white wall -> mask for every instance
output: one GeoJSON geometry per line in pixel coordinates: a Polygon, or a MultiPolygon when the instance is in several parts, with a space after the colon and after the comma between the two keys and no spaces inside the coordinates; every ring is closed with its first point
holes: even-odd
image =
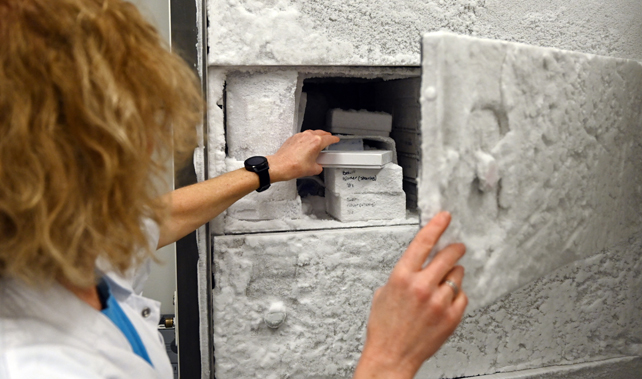
{"type": "Polygon", "coordinates": [[[139,9],[157,28],[163,37],[169,42],[170,38],[170,15],[169,0],[130,0],[130,2],[134,3],[139,9]]]}
{"type": "MultiPolygon", "coordinates": [[[[152,270],[144,288],[144,292],[145,296],[161,302],[161,313],[166,314],[174,314],[173,300],[173,296],[176,289],[175,268],[175,244],[171,244],[158,250],[156,255],[162,262],[153,264],[152,270]]],[[[170,40],[170,23],[169,0],[132,0],[131,2],[135,4],[144,15],[156,26],[163,37],[169,42],[170,40]]],[[[171,166],[168,170],[168,179],[173,185],[173,170],[171,166]]]]}

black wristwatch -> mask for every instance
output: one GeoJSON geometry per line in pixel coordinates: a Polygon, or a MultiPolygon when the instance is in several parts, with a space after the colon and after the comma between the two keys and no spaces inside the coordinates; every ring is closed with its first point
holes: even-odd
{"type": "Polygon", "coordinates": [[[269,166],[267,159],[263,156],[254,156],[245,160],[244,162],[246,170],[254,172],[258,174],[260,186],[257,190],[257,192],[261,192],[267,190],[270,186],[269,166]]]}

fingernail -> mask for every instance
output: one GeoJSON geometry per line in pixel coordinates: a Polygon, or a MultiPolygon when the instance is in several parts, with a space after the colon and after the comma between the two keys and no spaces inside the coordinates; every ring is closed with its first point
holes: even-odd
{"type": "Polygon", "coordinates": [[[442,211],[440,214],[441,220],[444,220],[442,221],[446,222],[450,221],[451,217],[451,215],[450,213],[446,211],[442,211]]]}

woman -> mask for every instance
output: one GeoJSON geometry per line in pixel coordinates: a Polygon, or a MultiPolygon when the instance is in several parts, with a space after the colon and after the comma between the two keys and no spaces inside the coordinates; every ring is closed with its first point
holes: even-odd
{"type": "MultiPolygon", "coordinates": [[[[207,222],[243,196],[264,185],[256,172],[239,170],[161,197],[153,188],[172,152],[184,157],[193,149],[195,132],[203,107],[196,78],[183,61],[163,48],[160,37],[131,4],[118,0],[0,0],[0,227],[0,378],[130,378],[172,378],[172,370],[155,326],[159,317],[159,304],[140,295],[146,265],[156,248],[173,242],[207,222]]],[[[394,269],[387,284],[376,292],[370,317],[366,345],[354,376],[358,378],[391,377],[411,378],[423,362],[436,351],[458,325],[468,300],[460,288],[464,270],[455,264],[465,251],[461,244],[449,245],[424,267],[427,256],[450,221],[448,213],[441,213],[420,231],[394,269]]],[[[274,155],[267,157],[271,183],[319,173],[323,169],[315,163],[319,151],[339,139],[319,130],[293,135],[274,155]]]]}

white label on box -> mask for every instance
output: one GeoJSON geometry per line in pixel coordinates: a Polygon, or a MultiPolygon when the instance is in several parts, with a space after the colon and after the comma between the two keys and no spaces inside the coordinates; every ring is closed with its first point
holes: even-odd
{"type": "Polygon", "coordinates": [[[325,169],[325,184],[327,189],[335,193],[347,194],[366,193],[387,193],[400,192],[403,190],[402,185],[403,178],[402,169],[399,165],[392,163],[388,163],[381,169],[330,168],[325,169]]]}

